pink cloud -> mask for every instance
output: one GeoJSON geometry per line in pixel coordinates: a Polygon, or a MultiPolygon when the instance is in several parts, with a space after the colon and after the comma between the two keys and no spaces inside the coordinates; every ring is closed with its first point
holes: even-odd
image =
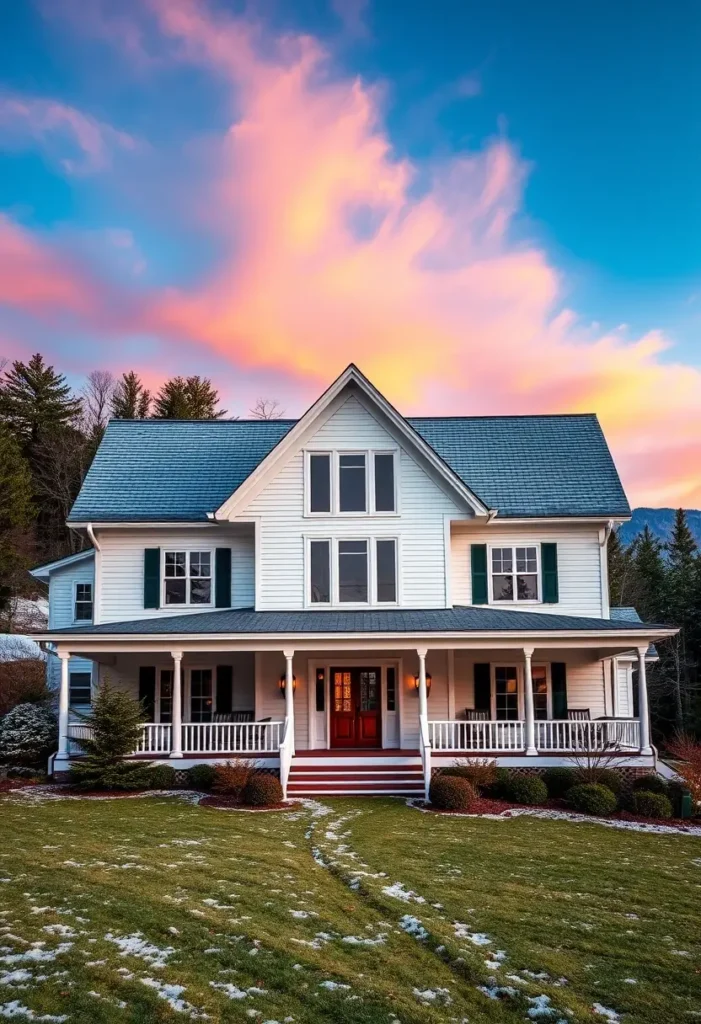
{"type": "Polygon", "coordinates": [[[2,94],[0,98],[0,146],[7,148],[23,148],[29,143],[39,143],[60,165],[68,174],[83,174],[105,169],[111,161],[113,150],[132,150],[137,146],[133,137],[66,104],[49,98],[23,96],[16,94],[2,94]]]}
{"type": "Polygon", "coordinates": [[[231,124],[222,137],[190,142],[206,154],[206,174],[185,192],[183,216],[199,218],[200,231],[214,237],[223,255],[214,271],[191,287],[171,288],[148,295],[132,325],[171,343],[198,344],[251,376],[275,374],[292,382],[308,398],[353,359],[404,412],[508,413],[594,410],[599,413],[634,503],[701,503],[701,372],[693,366],[672,362],[670,341],[653,330],[636,339],[623,331],[603,332],[585,324],[563,304],[563,277],[540,244],[514,241],[512,227],[522,208],[522,186],[529,169],[509,141],[496,137],[479,151],[440,159],[426,174],[394,152],[383,118],[384,90],[335,72],[331,55],[319,40],[302,35],[273,38],[258,21],[232,16],[191,0],[149,0],[118,38],[154,46],[156,18],[159,60],[197,65],[229,91],[231,124]]]}

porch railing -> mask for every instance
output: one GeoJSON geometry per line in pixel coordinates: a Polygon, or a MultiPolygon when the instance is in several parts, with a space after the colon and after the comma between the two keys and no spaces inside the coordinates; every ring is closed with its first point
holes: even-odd
{"type": "MultiPolygon", "coordinates": [[[[535,746],[539,751],[570,752],[636,751],[640,749],[640,723],[636,718],[586,721],[552,720],[535,722],[535,746]]],[[[455,721],[428,721],[430,745],[434,751],[446,750],[487,753],[525,751],[525,723],[521,721],[455,721]]]]}
{"type": "MultiPolygon", "coordinates": [[[[283,724],[280,720],[267,722],[227,723],[183,723],[181,727],[183,755],[206,753],[236,754],[265,753],[277,752],[281,744],[283,724]]],[[[145,723],[142,728],[142,732],[134,753],[153,755],[166,755],[170,753],[172,742],[172,728],[171,724],[145,723]]],[[[77,740],[91,737],[93,727],[87,723],[70,723],[69,728],[69,753],[73,755],[81,754],[82,749],[77,740]]]]}

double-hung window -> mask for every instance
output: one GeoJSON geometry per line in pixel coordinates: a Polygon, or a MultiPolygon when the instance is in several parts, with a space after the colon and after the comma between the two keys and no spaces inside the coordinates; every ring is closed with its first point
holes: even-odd
{"type": "Polygon", "coordinates": [[[74,595],[74,621],[92,621],[93,615],[93,602],[92,583],[88,582],[86,583],[76,583],[74,595]]]}
{"type": "Polygon", "coordinates": [[[89,672],[70,672],[69,679],[69,704],[71,707],[91,705],[91,673],[89,672]]]}
{"type": "Polygon", "coordinates": [[[337,452],[311,452],[307,454],[306,487],[306,507],[308,515],[348,515],[352,516],[394,514],[397,510],[395,451],[337,452]]]}
{"type": "Polygon", "coordinates": [[[348,604],[396,604],[398,599],[397,539],[365,539],[310,539],[308,549],[308,601],[313,605],[348,604]]]}
{"type": "Polygon", "coordinates": [[[538,560],[538,546],[520,546],[518,547],[492,547],[491,552],[491,570],[492,598],[494,602],[509,601],[539,601],[538,560]]]}
{"type": "Polygon", "coordinates": [[[212,561],[211,552],[193,551],[164,551],[164,605],[205,605],[212,603],[212,561]]]}

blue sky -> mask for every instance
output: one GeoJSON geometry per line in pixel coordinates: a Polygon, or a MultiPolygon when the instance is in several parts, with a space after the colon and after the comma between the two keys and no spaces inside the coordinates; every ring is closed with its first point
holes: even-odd
{"type": "MultiPolygon", "coordinates": [[[[293,412],[344,362],[364,359],[413,411],[533,411],[596,405],[628,447],[632,477],[640,478],[649,440],[634,428],[660,390],[682,396],[678,417],[697,406],[701,357],[701,118],[701,7],[692,1],[627,3],[496,0],[490,3],[405,0],[255,0],[250,4],[180,0],[25,0],[4,5],[0,38],[0,203],[15,294],[0,296],[0,338],[11,357],[46,344],[77,377],[97,351],[116,373],[144,355],[143,373],[158,376],[165,351],[174,368],[228,375],[248,392],[276,390],[293,412]],[[532,385],[528,366],[519,367],[510,384],[495,386],[483,350],[503,344],[507,362],[513,345],[527,348],[553,379],[532,385]],[[399,324],[429,323],[433,310],[437,326],[428,346],[417,336],[414,378],[406,375],[399,324]],[[427,346],[481,375],[481,388],[460,389],[426,358],[427,346]],[[315,236],[298,270],[299,228],[274,232],[290,212],[315,236]],[[239,123],[255,124],[263,141],[254,150],[235,133],[239,123]],[[307,341],[321,309],[333,341],[307,341]],[[45,271],[60,266],[60,296],[46,294],[45,271]],[[418,243],[406,224],[431,221],[430,238],[418,243]],[[297,273],[309,290],[307,310],[298,309],[300,287],[289,284],[297,273]],[[33,273],[20,277],[16,247],[25,247],[33,273]],[[344,304],[370,313],[350,329],[344,304]],[[373,290],[386,267],[393,287],[373,290]],[[345,136],[341,125],[350,110],[354,128],[345,136]],[[342,237],[341,224],[353,224],[354,238],[342,237]],[[282,86],[295,71],[295,94],[282,86]],[[382,332],[383,359],[371,332],[382,332]],[[471,286],[487,265],[487,282],[471,286]]],[[[666,421],[654,431],[673,433],[671,462],[689,467],[691,438],[666,421]]],[[[647,500],[666,496],[665,487],[649,482],[647,500]]]]}

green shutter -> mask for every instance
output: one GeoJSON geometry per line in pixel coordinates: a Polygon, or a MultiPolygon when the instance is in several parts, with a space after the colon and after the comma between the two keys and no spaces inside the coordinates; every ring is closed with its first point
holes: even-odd
{"type": "Polygon", "coordinates": [[[552,711],[554,719],[567,719],[567,696],[566,667],[566,663],[551,663],[552,711]]]}
{"type": "Polygon", "coordinates": [[[472,598],[472,605],[484,604],[488,604],[487,569],[487,548],[486,544],[471,544],[471,551],[472,598]]]}
{"type": "Polygon", "coordinates": [[[485,711],[491,714],[491,672],[489,663],[474,663],[474,709],[477,711],[485,711]]]}
{"type": "Polygon", "coordinates": [[[557,543],[541,543],[541,550],[542,576],[543,595],[542,599],[544,603],[558,603],[559,599],[557,543]]]}
{"type": "Polygon", "coordinates": [[[160,548],[153,548],[144,550],[144,608],[152,608],[156,609],[160,607],[160,548]]]}
{"type": "Polygon", "coordinates": [[[145,717],[145,721],[151,722],[155,721],[156,668],[153,666],[141,666],[139,670],[139,700],[142,705],[145,717]]]}
{"type": "Polygon", "coordinates": [[[215,554],[215,606],[218,608],[227,608],[231,607],[231,548],[217,548],[215,554]]]}
{"type": "Polygon", "coordinates": [[[218,665],[216,671],[216,714],[231,714],[233,707],[233,669],[231,665],[218,665]]]}

